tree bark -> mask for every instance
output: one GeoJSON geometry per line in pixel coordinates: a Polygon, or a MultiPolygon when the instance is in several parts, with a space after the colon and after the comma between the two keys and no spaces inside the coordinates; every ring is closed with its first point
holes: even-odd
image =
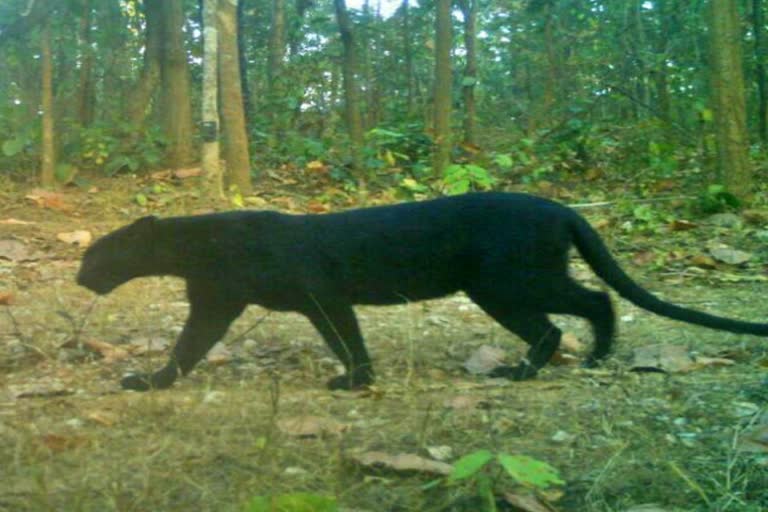
{"type": "Polygon", "coordinates": [[[360,112],[360,95],[357,83],[358,64],[357,63],[356,46],[352,28],[352,23],[346,7],[345,0],[334,0],[335,11],[343,47],[343,58],[342,67],[346,125],[351,145],[352,167],[360,179],[362,170],[362,161],[363,133],[362,120],[360,112]]]}
{"type": "Polygon", "coordinates": [[[435,51],[434,108],[434,131],[435,145],[433,155],[433,172],[439,176],[450,161],[451,143],[451,132],[450,128],[452,80],[450,55],[452,43],[451,10],[451,0],[437,0],[436,5],[437,10],[435,30],[436,34],[435,51]]]}
{"type": "Polygon", "coordinates": [[[765,41],[765,18],[762,0],[753,0],[752,4],[753,10],[754,51],[755,63],[755,73],[757,85],[758,105],[758,131],[761,142],[764,144],[768,143],[768,88],[765,65],[766,54],[765,41]]]}
{"type": "Polygon", "coordinates": [[[241,85],[241,74],[237,40],[237,0],[219,0],[218,13],[219,41],[219,70],[221,107],[220,112],[223,129],[224,155],[227,170],[228,184],[236,186],[240,193],[250,193],[252,189],[250,174],[250,160],[246,127],[243,96],[241,85]]]}
{"type": "Polygon", "coordinates": [[[128,101],[128,120],[135,129],[141,127],[151,109],[153,94],[157,87],[161,74],[162,42],[163,26],[164,20],[161,5],[162,0],[144,0],[143,4],[146,27],[145,32],[145,42],[142,68],[139,76],[134,85],[128,101]]]}
{"type": "Polygon", "coordinates": [[[285,90],[283,82],[283,73],[286,44],[285,15],[285,0],[272,0],[272,20],[268,48],[268,59],[267,80],[268,86],[267,97],[268,101],[267,110],[272,131],[271,136],[277,139],[281,137],[286,128],[287,115],[288,113],[285,107],[285,90]]]}
{"type": "Polygon", "coordinates": [[[187,56],[182,28],[185,22],[182,0],[160,0],[163,17],[163,55],[161,72],[163,85],[164,126],[168,144],[168,160],[171,167],[180,167],[190,164],[193,160],[191,103],[190,94],[190,81],[187,56]]]}
{"type": "Polygon", "coordinates": [[[206,191],[209,196],[215,198],[224,198],[222,174],[219,161],[220,161],[219,132],[218,121],[219,117],[217,100],[218,92],[218,41],[217,18],[217,0],[203,0],[203,44],[204,48],[203,71],[202,104],[202,146],[201,163],[206,191]]]}
{"type": "Polygon", "coordinates": [[[718,175],[730,191],[740,197],[748,197],[751,192],[753,182],[751,166],[748,157],[748,139],[746,125],[746,114],[741,44],[741,35],[736,3],[731,0],[711,0],[710,22],[711,80],[715,119],[714,123],[717,147],[718,175]]]}
{"type": "Polygon", "coordinates": [[[464,134],[464,143],[471,146],[476,145],[475,126],[476,114],[475,89],[477,77],[476,33],[478,5],[478,0],[462,0],[459,2],[464,18],[464,34],[466,57],[466,63],[463,76],[462,91],[464,102],[464,117],[463,122],[464,134]]]}
{"type": "Polygon", "coordinates": [[[41,97],[42,119],[41,154],[41,185],[45,188],[52,188],[55,183],[55,166],[54,121],[53,98],[53,70],[50,40],[51,36],[49,20],[45,20],[40,34],[41,68],[41,97]]]}
{"type": "Polygon", "coordinates": [[[95,105],[94,84],[92,73],[93,63],[93,52],[91,46],[91,7],[90,0],[84,0],[82,7],[83,11],[80,20],[79,34],[80,60],[79,87],[77,93],[77,113],[80,126],[87,127],[93,122],[95,105]]]}
{"type": "Polygon", "coordinates": [[[413,34],[411,28],[410,11],[409,0],[403,0],[402,8],[403,14],[403,30],[402,34],[403,40],[403,52],[405,64],[406,102],[406,114],[409,119],[415,115],[415,91],[413,45],[413,34]]]}

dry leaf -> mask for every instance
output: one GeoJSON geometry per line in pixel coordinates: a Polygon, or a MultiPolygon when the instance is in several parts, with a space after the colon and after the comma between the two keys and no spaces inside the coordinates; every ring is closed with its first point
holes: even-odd
{"type": "Polygon", "coordinates": [[[14,299],[13,293],[9,292],[1,292],[0,290],[0,305],[5,306],[9,306],[13,303],[14,299]]]}
{"type": "Polygon", "coordinates": [[[363,466],[398,471],[412,471],[443,475],[450,475],[453,469],[452,465],[442,462],[421,457],[417,455],[404,453],[393,455],[378,451],[373,451],[360,454],[352,455],[352,460],[363,466]]]}
{"type": "Polygon", "coordinates": [[[305,165],[306,170],[318,173],[324,173],[328,171],[328,167],[322,161],[314,160],[309,162],[305,165]]]}
{"type": "Polygon", "coordinates": [[[657,504],[653,503],[644,504],[636,505],[622,511],[623,512],[671,512],[671,509],[664,508],[657,504]]]}
{"type": "Polygon", "coordinates": [[[27,261],[33,258],[26,244],[20,241],[12,239],[2,239],[0,242],[0,259],[4,259],[16,262],[27,261]]]}
{"type": "Polygon", "coordinates": [[[633,352],[632,369],[639,370],[657,369],[663,371],[681,373],[697,370],[709,366],[719,366],[735,364],[731,359],[693,356],[686,347],[679,345],[652,345],[648,346],[635,348],[633,352]]]}
{"type": "Polygon", "coordinates": [[[45,434],[40,436],[39,441],[40,439],[41,444],[51,451],[57,453],[76,448],[86,445],[88,443],[88,439],[82,436],[66,436],[58,434],[45,434]]]}
{"type": "Polygon", "coordinates": [[[25,198],[34,202],[38,207],[51,209],[65,212],[73,211],[73,206],[67,203],[63,194],[58,193],[41,189],[35,189],[25,196],[25,198]]]}
{"type": "Polygon", "coordinates": [[[561,350],[557,350],[552,356],[549,361],[549,364],[560,366],[570,366],[579,364],[581,360],[580,358],[572,354],[562,352],[561,350]]]}
{"type": "Polygon", "coordinates": [[[509,492],[502,495],[505,501],[517,509],[523,512],[554,512],[557,510],[534,495],[525,495],[509,492]]]}
{"type": "Polygon", "coordinates": [[[585,350],[585,346],[576,335],[570,332],[564,332],[561,337],[561,341],[560,348],[569,352],[577,353],[581,353],[585,350]]]}
{"type": "Polygon", "coordinates": [[[326,204],[316,201],[310,201],[306,207],[309,212],[316,213],[324,213],[329,211],[330,209],[326,204]]]}
{"type": "Polygon", "coordinates": [[[116,413],[109,411],[92,411],[87,413],[85,417],[89,420],[100,425],[107,427],[111,427],[115,425],[118,420],[118,416],[116,413]]]}
{"type": "Polygon", "coordinates": [[[202,169],[199,167],[192,168],[187,168],[175,169],[173,172],[173,176],[178,179],[188,179],[186,178],[201,176],[202,174],[202,169]]]}
{"type": "Polygon", "coordinates": [[[656,254],[652,251],[641,251],[634,254],[632,258],[633,263],[638,266],[644,266],[654,262],[656,258],[656,254]]]}
{"type": "Polygon", "coordinates": [[[140,338],[135,338],[130,341],[127,347],[131,354],[136,355],[141,355],[163,353],[169,348],[171,343],[168,339],[160,337],[147,338],[145,337],[138,337],[140,338]]]}
{"type": "Polygon", "coordinates": [[[674,220],[670,222],[668,226],[671,231],[684,231],[694,229],[699,226],[695,223],[690,221],[677,219],[679,220],[674,220]]]}
{"type": "Polygon", "coordinates": [[[468,359],[463,363],[464,368],[470,373],[474,375],[485,375],[489,373],[497,367],[503,365],[506,358],[506,352],[500,348],[484,345],[472,352],[468,359]]]}
{"type": "Polygon", "coordinates": [[[707,269],[713,269],[716,267],[716,263],[714,259],[706,255],[700,254],[701,255],[696,255],[692,257],[690,263],[695,266],[700,268],[707,269]]]}
{"type": "Polygon", "coordinates": [[[715,247],[710,249],[710,253],[714,259],[731,265],[740,265],[747,262],[752,258],[752,254],[747,252],[725,246],[720,247],[715,247]]]}
{"type": "Polygon", "coordinates": [[[91,339],[85,341],[82,343],[83,347],[101,356],[104,360],[104,362],[109,364],[116,361],[127,359],[131,355],[129,351],[124,348],[102,341],[91,339]]]}
{"type": "Polygon", "coordinates": [[[208,353],[206,357],[208,363],[214,365],[223,365],[228,363],[232,361],[233,355],[231,351],[225,344],[221,343],[217,343],[208,353]]]}
{"type": "Polygon", "coordinates": [[[11,395],[14,399],[27,398],[45,398],[72,395],[74,391],[55,381],[46,380],[44,381],[15,385],[9,385],[8,389],[11,395]]]}
{"type": "Polygon", "coordinates": [[[288,435],[296,437],[318,437],[325,434],[339,435],[348,429],[348,425],[340,423],[330,418],[319,417],[319,416],[306,415],[279,419],[277,423],[279,430],[288,435]]]}
{"type": "Polygon", "coordinates": [[[74,244],[82,248],[89,246],[92,240],[92,235],[89,231],[83,230],[74,230],[76,231],[57,233],[57,239],[65,243],[70,244],[74,244]]]}
{"type": "Polygon", "coordinates": [[[465,411],[472,410],[488,406],[488,402],[477,396],[462,395],[446,399],[443,403],[444,407],[453,409],[459,411],[465,411]]]}
{"type": "Polygon", "coordinates": [[[13,218],[8,218],[6,219],[0,220],[0,224],[11,225],[29,225],[36,224],[33,222],[20,220],[13,218]]]}

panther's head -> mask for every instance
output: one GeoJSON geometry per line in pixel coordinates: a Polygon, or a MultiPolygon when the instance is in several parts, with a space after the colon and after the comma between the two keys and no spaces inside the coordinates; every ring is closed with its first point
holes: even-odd
{"type": "Polygon", "coordinates": [[[81,266],[76,279],[78,284],[87,288],[99,294],[107,294],[120,285],[136,277],[149,274],[153,271],[152,266],[155,225],[158,219],[153,216],[147,216],[112,232],[99,239],[87,249],[82,259],[81,266]]]}

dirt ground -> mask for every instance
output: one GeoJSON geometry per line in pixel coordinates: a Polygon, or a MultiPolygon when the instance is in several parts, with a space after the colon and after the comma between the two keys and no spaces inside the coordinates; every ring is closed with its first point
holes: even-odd
{"type": "MultiPolygon", "coordinates": [[[[601,369],[587,371],[573,364],[551,365],[533,382],[512,383],[468,374],[462,363],[481,346],[502,347],[513,362],[525,347],[462,296],[404,306],[357,309],[378,375],[376,387],[365,393],[331,393],[323,386],[340,368],[306,320],[295,314],[271,313],[253,306],[234,324],[224,342],[228,348],[168,390],[147,393],[121,392],[117,382],[126,371],[155,369],[162,365],[186,315],[182,282],[171,278],[138,279],[99,299],[73,282],[82,248],[58,240],[57,235],[84,229],[98,236],[153,209],[164,215],[205,210],[191,193],[150,191],[150,205],[138,203],[135,196],[147,186],[126,179],[121,193],[81,190],[63,192],[55,203],[15,186],[0,192],[0,239],[21,242],[13,256],[0,258],[0,296],[0,354],[0,511],[241,511],[256,496],[276,496],[299,492],[335,497],[343,511],[484,511],[475,482],[424,486],[437,477],[421,471],[363,467],[354,457],[365,452],[407,453],[451,463],[476,450],[534,457],[556,468],[565,484],[545,491],[522,488],[496,470],[489,472],[500,510],[516,510],[501,498],[506,494],[537,494],[539,506],[562,511],[768,511],[768,343],[763,339],[714,331],[662,319],[617,299],[620,332],[614,356],[601,369]],[[695,357],[685,371],[632,372],[634,349],[652,345],[673,346],[695,357]],[[309,432],[296,431],[296,418],[312,424],[309,432]]],[[[737,318],[764,321],[767,284],[761,266],[682,273],[633,267],[625,247],[612,246],[636,280],[670,301],[737,318]]],[[[586,325],[573,318],[556,318],[561,328],[589,348],[591,338],[586,325]]],[[[576,262],[577,274],[594,287],[601,285],[576,262]]],[[[282,210],[290,200],[265,198],[264,202],[282,210]]]]}

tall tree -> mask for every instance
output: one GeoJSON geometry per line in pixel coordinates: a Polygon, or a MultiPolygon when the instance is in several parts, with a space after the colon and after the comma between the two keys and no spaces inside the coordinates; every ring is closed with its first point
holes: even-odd
{"type": "Polygon", "coordinates": [[[359,174],[362,170],[363,129],[360,108],[360,95],[357,80],[358,68],[356,46],[352,24],[346,5],[345,0],[333,0],[343,48],[343,58],[342,67],[345,109],[345,118],[351,145],[352,163],[355,171],[359,174]]]}
{"type": "Polygon", "coordinates": [[[466,61],[462,83],[462,90],[464,102],[464,117],[463,121],[464,135],[464,142],[469,145],[476,145],[475,125],[476,115],[475,90],[477,78],[477,57],[476,48],[478,0],[458,0],[464,19],[464,36],[466,56],[466,61]]]}
{"type": "Polygon", "coordinates": [[[415,109],[415,82],[413,36],[411,25],[411,9],[409,4],[409,0],[403,0],[401,9],[403,14],[402,35],[402,40],[405,69],[406,97],[406,113],[408,118],[414,117],[415,109]]]}
{"type": "Polygon", "coordinates": [[[433,155],[433,171],[437,176],[441,174],[450,161],[451,146],[451,129],[450,125],[452,86],[451,56],[452,38],[451,13],[451,0],[436,0],[435,45],[434,102],[434,133],[435,145],[433,155]]]}
{"type": "Polygon", "coordinates": [[[128,100],[128,120],[135,128],[139,128],[143,123],[152,105],[151,99],[160,79],[161,63],[163,43],[162,36],[164,31],[163,26],[164,21],[161,4],[162,0],[145,0],[142,2],[145,28],[144,33],[144,46],[142,67],[138,78],[133,85],[128,100]]]}
{"type": "Polygon", "coordinates": [[[736,3],[731,0],[711,0],[710,19],[711,86],[715,117],[715,129],[717,147],[718,173],[731,192],[739,196],[748,196],[752,188],[752,171],[748,156],[748,137],[746,127],[746,114],[744,84],[742,65],[741,36],[736,3]]]}
{"type": "Polygon", "coordinates": [[[280,138],[285,129],[288,118],[285,106],[285,91],[283,73],[286,44],[285,0],[272,0],[272,15],[268,47],[267,80],[268,115],[272,130],[272,138],[280,138]]]}
{"type": "Polygon", "coordinates": [[[218,96],[218,47],[217,6],[218,0],[203,0],[203,47],[204,51],[203,68],[202,101],[202,145],[201,164],[204,176],[206,191],[213,198],[224,198],[223,181],[219,162],[220,158],[218,96]]]}
{"type": "Polygon", "coordinates": [[[193,161],[191,101],[190,92],[190,82],[187,53],[185,48],[183,27],[185,22],[182,0],[160,0],[163,19],[163,50],[161,71],[163,91],[163,119],[166,136],[168,140],[168,159],[171,166],[177,167],[187,165],[193,161]]]}
{"type": "Polygon", "coordinates": [[[768,143],[768,81],[766,77],[765,61],[767,54],[765,44],[765,20],[764,9],[762,0],[753,0],[752,5],[752,24],[754,35],[754,50],[755,76],[757,84],[758,108],[758,131],[760,139],[764,144],[768,143]]]}
{"type": "Polygon", "coordinates": [[[40,35],[41,67],[41,79],[42,139],[41,185],[46,188],[53,187],[55,180],[54,172],[56,163],[54,137],[53,78],[53,67],[50,41],[51,37],[50,21],[45,19],[40,35]]]}
{"type": "Polygon", "coordinates": [[[80,49],[80,63],[79,86],[77,92],[77,113],[79,122],[81,126],[86,127],[92,123],[94,118],[95,100],[95,92],[94,83],[92,75],[93,63],[93,49],[91,43],[91,5],[90,0],[83,0],[81,5],[80,24],[78,37],[80,49]]]}
{"type": "Polygon", "coordinates": [[[241,85],[241,76],[237,29],[237,0],[218,0],[219,56],[219,83],[221,103],[220,111],[223,129],[224,155],[227,170],[228,184],[236,186],[241,193],[249,193],[252,188],[250,176],[250,160],[245,120],[245,107],[241,85]]]}

